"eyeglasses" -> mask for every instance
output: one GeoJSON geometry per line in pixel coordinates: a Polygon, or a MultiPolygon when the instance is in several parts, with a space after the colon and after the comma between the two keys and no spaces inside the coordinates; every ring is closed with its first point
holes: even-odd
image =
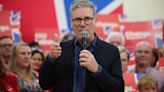
{"type": "Polygon", "coordinates": [[[13,45],[11,44],[1,44],[0,47],[11,47],[13,45]]]}
{"type": "Polygon", "coordinates": [[[88,25],[92,23],[94,18],[90,17],[84,17],[86,18],[81,19],[83,18],[78,18],[72,19],[73,23],[73,24],[79,26],[77,25],[81,25],[82,21],[83,20],[86,25],[88,25]]]}

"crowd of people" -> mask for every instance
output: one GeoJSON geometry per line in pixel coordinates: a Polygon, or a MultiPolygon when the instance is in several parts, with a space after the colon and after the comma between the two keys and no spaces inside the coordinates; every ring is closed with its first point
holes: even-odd
{"type": "Polygon", "coordinates": [[[164,58],[164,44],[159,48],[153,48],[149,42],[145,41],[141,41],[137,43],[133,52],[134,54],[134,62],[133,67],[129,66],[129,62],[131,62],[131,56],[128,50],[125,46],[125,40],[123,35],[118,32],[111,32],[105,41],[101,40],[95,32],[96,24],[96,9],[95,5],[91,2],[87,0],[75,0],[71,5],[71,16],[70,21],[74,34],[69,34],[60,39],[59,35],[55,35],[55,40],[50,49],[49,53],[45,54],[43,49],[41,49],[40,44],[34,41],[29,43],[21,42],[15,43],[12,38],[13,37],[5,36],[0,37],[0,92],[164,92],[164,74],[159,72],[157,69],[158,63],[159,58],[164,58]],[[83,47],[83,38],[81,35],[81,31],[87,31],[87,40],[86,48],[83,47]]]}
{"type": "MultiPolygon", "coordinates": [[[[124,45],[124,39],[121,33],[117,32],[113,32],[107,39],[106,41],[118,47],[120,53],[120,57],[122,66],[122,70],[125,84],[125,92],[164,92],[164,74],[158,71],[157,67],[159,62],[158,63],[159,58],[164,58],[163,56],[164,52],[162,50],[164,49],[163,46],[164,46],[163,44],[160,48],[156,48],[152,47],[151,43],[150,43],[147,41],[141,41],[137,43],[133,52],[134,54],[134,60],[132,61],[130,61],[130,54],[128,50],[124,45]],[[133,67],[130,66],[132,65],[127,64],[130,62],[134,62],[133,67]],[[145,89],[144,91],[144,87],[145,85],[145,89]],[[152,78],[153,76],[155,78],[152,78]],[[154,84],[152,82],[153,80],[154,84]],[[151,75],[152,77],[150,77],[151,75]]],[[[161,62],[163,62],[162,60],[161,62]]]]}
{"type": "MultiPolygon", "coordinates": [[[[7,36],[2,36],[4,37],[0,37],[0,88],[1,92],[50,92],[52,88],[49,88],[49,90],[44,90],[40,87],[38,78],[39,76],[39,71],[41,66],[45,60],[46,55],[45,55],[43,50],[42,50],[37,42],[32,42],[28,44],[24,42],[14,43],[14,42],[11,37],[7,36]]],[[[155,90],[151,92],[163,92],[164,86],[164,74],[160,73],[156,68],[158,64],[158,58],[164,58],[164,52],[162,51],[164,48],[162,47],[155,49],[151,47],[151,44],[146,41],[140,41],[142,42],[138,42],[135,48],[134,54],[135,56],[135,67],[128,67],[128,63],[131,62],[130,59],[130,55],[128,51],[124,46],[123,44],[117,45],[119,44],[114,44],[114,42],[110,42],[107,43],[112,44],[119,48],[118,49],[120,54],[120,57],[123,76],[125,80],[129,76],[130,78],[129,74],[138,74],[138,83],[134,84],[136,85],[136,89],[129,89],[129,90],[137,92],[148,92],[150,92],[145,90],[155,90]]],[[[118,42],[114,41],[117,43],[123,43],[121,39],[119,40],[115,39],[121,42],[118,42]]],[[[72,39],[67,39],[69,40],[68,41],[74,39],[74,35],[71,35],[72,39]]],[[[64,37],[64,40],[60,40],[63,42],[67,41],[64,37]]],[[[125,92],[128,92],[126,88],[125,86],[125,92]]],[[[128,81],[124,81],[126,87],[126,82],[128,81]]],[[[120,33],[116,33],[117,35],[120,33]]]]}
{"type": "MultiPolygon", "coordinates": [[[[163,92],[164,90],[164,74],[160,72],[159,71],[157,68],[159,62],[157,61],[161,58],[164,58],[163,56],[164,52],[163,53],[164,47],[164,45],[163,44],[160,48],[156,48],[152,47],[151,43],[147,42],[149,41],[144,41],[144,40],[137,43],[133,52],[134,56],[134,62],[133,66],[128,64],[133,61],[130,60],[130,58],[132,58],[128,50],[124,45],[124,38],[122,34],[118,32],[114,32],[109,35],[106,41],[118,47],[120,53],[120,57],[122,66],[122,70],[125,84],[125,88],[126,92],[137,92],[137,91],[141,92],[163,92]],[[153,76],[154,78],[152,80],[154,79],[154,84],[147,82],[146,81],[150,80],[150,76],[153,76]],[[150,86],[147,86],[147,91],[146,90],[146,89],[143,91],[141,91],[142,87],[140,86],[145,86],[148,85],[150,86]],[[155,83],[155,87],[154,91],[153,90],[149,91],[151,88],[155,83]],[[155,80],[156,80],[158,81],[155,82],[155,80]],[[140,84],[143,83],[142,85],[140,84]],[[130,89],[128,88],[131,87],[130,89]],[[132,75],[134,76],[131,76],[132,75]],[[145,77],[146,76],[148,77],[145,77]],[[145,78],[142,78],[143,77],[145,78]],[[159,85],[156,85],[157,84],[159,85]]],[[[160,61],[160,62],[164,62],[162,61],[160,61]]]]}

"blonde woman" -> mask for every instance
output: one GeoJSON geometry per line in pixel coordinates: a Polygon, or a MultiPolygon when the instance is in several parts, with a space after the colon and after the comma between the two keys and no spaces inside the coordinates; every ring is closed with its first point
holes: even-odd
{"type": "Polygon", "coordinates": [[[130,56],[127,49],[126,48],[122,46],[118,46],[119,51],[120,55],[121,63],[122,68],[122,72],[125,73],[128,71],[128,64],[130,56]]]}
{"type": "Polygon", "coordinates": [[[138,87],[139,92],[159,92],[158,89],[158,82],[156,78],[150,75],[146,75],[142,77],[140,79],[139,78],[138,87]]]}
{"type": "Polygon", "coordinates": [[[19,88],[19,92],[42,92],[42,88],[41,90],[39,83],[38,85],[38,80],[36,76],[34,74],[31,67],[31,50],[27,43],[21,42],[19,43],[17,43],[13,46],[10,60],[11,64],[11,68],[12,72],[13,72],[18,75],[18,82],[19,88]]]}

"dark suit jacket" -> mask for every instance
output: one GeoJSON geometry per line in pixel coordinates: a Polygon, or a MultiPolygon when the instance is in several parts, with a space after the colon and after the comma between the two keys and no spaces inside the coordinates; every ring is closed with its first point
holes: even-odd
{"type": "MultiPolygon", "coordinates": [[[[99,39],[97,39],[96,44],[96,46],[93,52],[94,55],[97,61],[102,67],[103,68],[102,71],[98,77],[96,78],[92,77],[90,72],[87,72],[86,78],[87,76],[86,85],[86,91],[84,92],[124,92],[124,82],[122,76],[121,63],[118,49],[114,46],[99,39]]],[[[58,59],[54,60],[48,56],[45,61],[41,68],[39,76],[39,80],[40,86],[44,89],[48,89],[54,86],[54,92],[72,92],[73,84],[73,64],[74,55],[73,40],[65,42],[61,42],[62,52],[61,56],[58,59]]]]}

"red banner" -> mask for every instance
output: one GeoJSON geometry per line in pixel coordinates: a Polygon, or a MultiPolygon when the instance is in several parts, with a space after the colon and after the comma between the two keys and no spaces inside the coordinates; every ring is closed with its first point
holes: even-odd
{"type": "Polygon", "coordinates": [[[20,25],[20,16],[21,16],[19,11],[0,11],[0,36],[11,36],[15,42],[17,42],[21,41],[20,25]]]}
{"type": "Polygon", "coordinates": [[[40,45],[43,50],[48,51],[49,51],[50,47],[52,44],[54,40],[54,34],[57,33],[58,33],[59,36],[59,34],[57,30],[58,29],[36,29],[34,33],[35,35],[34,34],[35,41],[37,41],[40,45]]]}

